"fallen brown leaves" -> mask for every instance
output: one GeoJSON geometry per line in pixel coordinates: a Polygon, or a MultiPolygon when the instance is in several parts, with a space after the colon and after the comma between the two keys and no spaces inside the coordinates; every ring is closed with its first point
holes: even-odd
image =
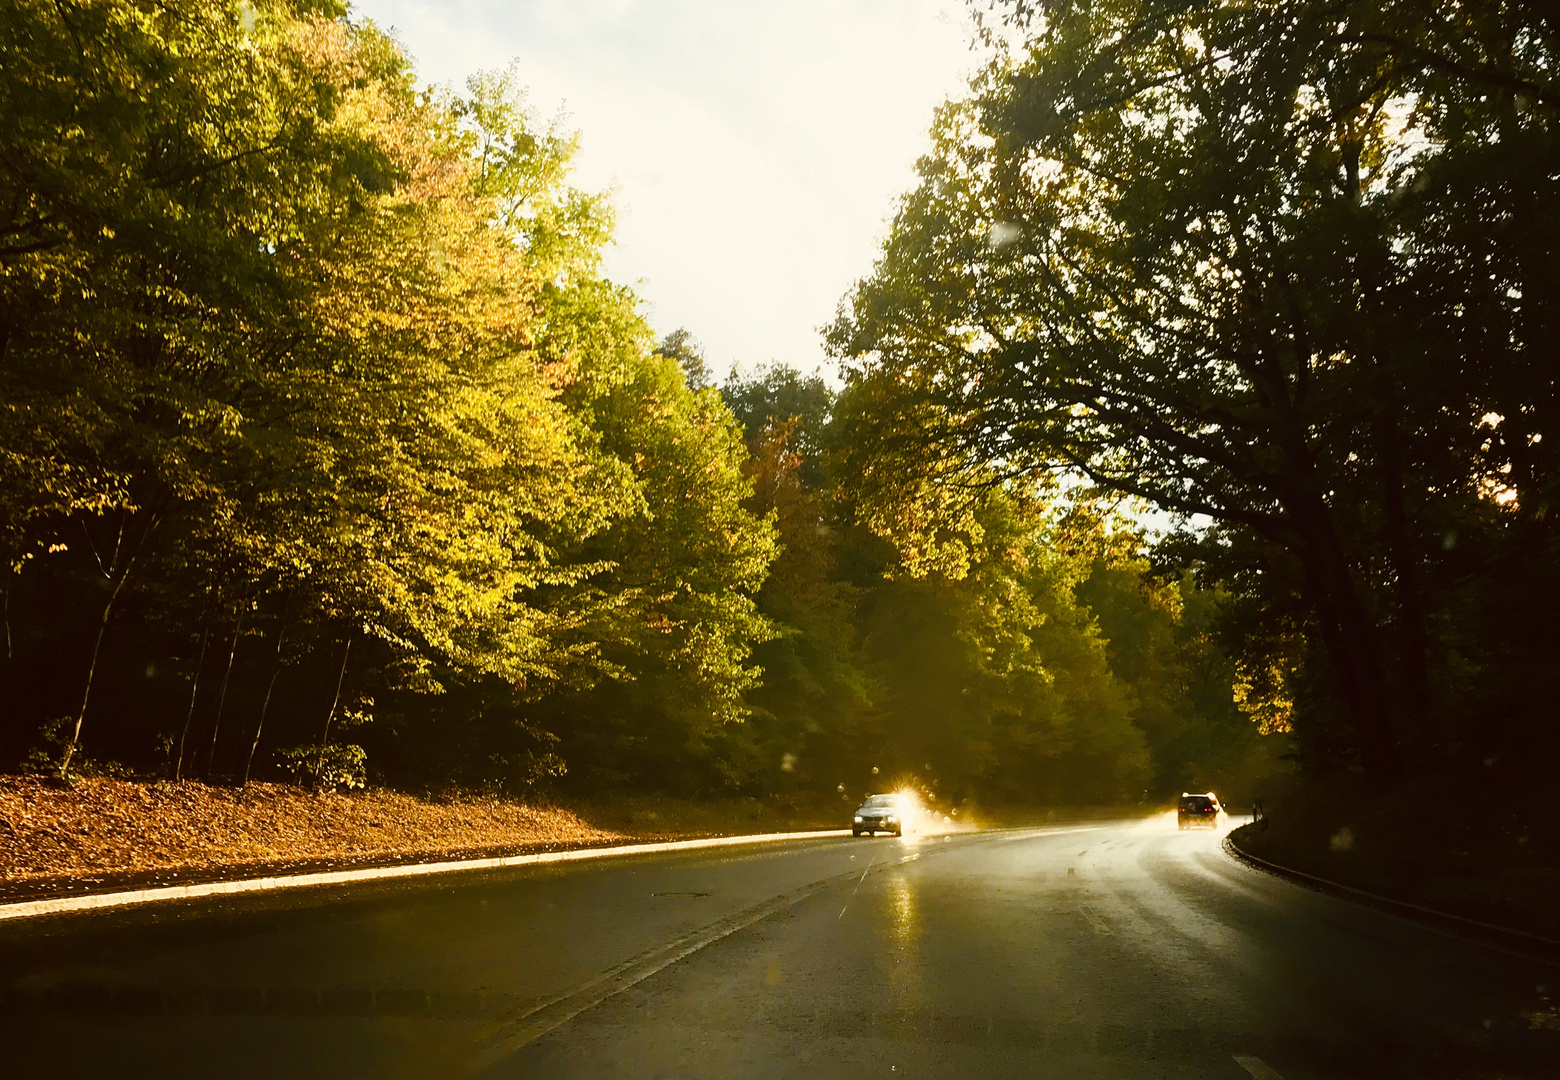
{"type": "Polygon", "coordinates": [[[170,869],[219,869],[226,866],[466,852],[488,848],[579,846],[611,841],[621,835],[592,826],[566,810],[536,807],[503,800],[475,798],[433,802],[398,793],[378,790],[351,794],[314,793],[283,785],[254,783],[242,788],[215,787],[192,782],[150,784],[104,779],[85,780],[72,790],[55,789],[32,777],[0,776],[0,881],[20,882],[40,878],[170,869]]]}

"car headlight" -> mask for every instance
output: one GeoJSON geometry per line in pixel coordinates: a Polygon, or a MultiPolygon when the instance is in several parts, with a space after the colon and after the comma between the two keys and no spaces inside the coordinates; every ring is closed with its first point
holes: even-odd
{"type": "Polygon", "coordinates": [[[896,816],[890,815],[883,819],[888,823],[895,823],[897,820],[896,816]]]}
{"type": "Polygon", "coordinates": [[[859,815],[854,817],[854,823],[861,823],[864,819],[859,815]]]}

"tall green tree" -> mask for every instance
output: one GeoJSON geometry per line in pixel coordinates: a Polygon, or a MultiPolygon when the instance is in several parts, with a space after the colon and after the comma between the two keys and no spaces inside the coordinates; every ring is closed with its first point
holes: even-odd
{"type": "Polygon", "coordinates": [[[750,697],[762,709],[751,727],[765,735],[757,766],[779,782],[860,790],[916,781],[943,795],[1058,803],[1136,799],[1148,785],[1146,743],[1129,716],[1130,694],[1113,673],[1092,612],[1076,596],[1095,556],[1070,540],[1074,525],[1020,486],[977,489],[965,500],[969,526],[961,535],[962,558],[910,562],[873,530],[873,508],[858,501],[861,485],[837,479],[884,465],[855,455],[850,434],[870,416],[875,399],[855,388],[838,400],[821,379],[773,367],[729,380],[724,390],[747,427],[757,504],[775,513],[783,548],[759,597],[760,608],[777,625],[777,638],[759,647],[764,682],[750,697]]]}
{"type": "Polygon", "coordinates": [[[1017,487],[987,489],[971,512],[980,536],[968,546],[969,566],[960,572],[940,567],[916,576],[901,570],[864,601],[864,649],[885,691],[879,718],[897,769],[928,776],[952,794],[1053,805],[1137,800],[1149,786],[1151,764],[1144,734],[1133,725],[1127,688],[1113,673],[1093,613],[1076,598],[1076,586],[1089,571],[1089,561],[1058,541],[1058,522],[1033,493],[1017,487]]]}
{"type": "Polygon", "coordinates": [[[461,109],[478,136],[485,189],[503,207],[539,283],[531,341],[545,369],[567,374],[562,396],[575,445],[589,449],[603,483],[615,484],[615,517],[600,527],[574,528],[561,553],[591,572],[548,593],[554,606],[577,614],[577,622],[557,638],[580,659],[575,677],[529,688],[515,720],[529,731],[543,731],[583,781],[668,784],[686,789],[720,789],[732,771],[711,748],[719,731],[747,717],[744,693],[755,681],[751,648],[770,634],[753,601],[775,552],[772,526],[743,505],[751,490],[741,468],[747,454],[730,412],[708,381],[701,352],[685,330],[656,343],[632,293],[604,279],[599,261],[612,227],[611,205],[568,184],[569,163],[578,143],[538,124],[526,109],[513,71],[474,76],[461,109]]]}
{"type": "Polygon", "coordinates": [[[877,271],[854,293],[831,338],[880,398],[872,455],[913,464],[926,485],[895,481],[932,522],[956,510],[942,481],[982,470],[1065,469],[1189,519],[1212,519],[1205,561],[1244,564],[1280,610],[1293,590],[1305,600],[1288,632],[1321,641],[1310,668],[1345,706],[1354,733],[1344,747],[1380,778],[1399,774],[1405,749],[1424,752],[1422,717],[1433,708],[1428,610],[1449,601],[1433,589],[1446,531],[1524,533],[1541,548],[1551,475],[1538,419],[1552,411],[1555,383],[1547,323],[1555,233],[1541,206],[1554,153],[1553,26],[1525,5],[1124,3],[998,6],[1008,25],[972,95],[940,112],[919,187],[905,199],[877,271]]]}
{"type": "Polygon", "coordinates": [[[871,577],[887,554],[881,550],[861,551],[863,538],[839,517],[831,488],[808,483],[808,475],[822,472],[816,455],[806,454],[802,426],[813,420],[819,432],[829,417],[784,413],[793,406],[784,392],[790,377],[775,380],[771,371],[762,381],[781,393],[761,396],[755,383],[748,383],[744,401],[752,457],[746,468],[753,481],[752,508],[774,519],[780,548],[758,598],[759,609],[774,627],[774,636],[754,650],[763,677],[747,696],[756,714],[747,726],[746,758],[756,787],[832,787],[869,769],[873,736],[869,717],[879,689],[867,672],[858,648],[859,601],[875,582],[871,577]]]}
{"type": "Polygon", "coordinates": [[[539,703],[550,727],[596,783],[666,784],[683,790],[720,790],[738,783],[733,765],[709,749],[721,728],[744,721],[749,711],[743,695],[757,680],[751,649],[772,633],[754,601],[776,552],[773,523],[747,508],[752,483],[742,471],[747,452],[731,413],[714,388],[691,388],[677,359],[657,352],[630,294],[601,280],[581,279],[554,299],[570,312],[544,346],[578,356],[580,375],[567,398],[587,423],[601,452],[631,470],[640,509],[583,543],[580,556],[606,566],[585,588],[600,599],[599,614],[586,627],[605,674],[582,692],[539,703]]]}
{"type": "MultiPolygon", "coordinates": [[[[76,753],[108,627],[127,594],[211,596],[246,609],[266,644],[262,700],[243,726],[257,746],[282,666],[365,633],[379,645],[387,679],[437,691],[436,668],[543,682],[579,659],[567,636],[581,621],[566,592],[601,566],[563,560],[559,553],[638,505],[625,466],[592,450],[593,436],[562,398],[574,377],[569,358],[544,358],[535,345],[544,288],[579,244],[575,222],[595,223],[560,182],[560,140],[533,139],[504,187],[493,179],[497,155],[468,102],[418,92],[401,51],[373,27],[306,5],[13,5],[0,19],[7,58],[0,109],[8,246],[0,250],[4,294],[0,492],[8,565],[51,633],[51,589],[84,597],[92,623],[60,768],[76,753]]],[[[190,606],[174,603],[149,617],[177,624],[190,606]]]]}

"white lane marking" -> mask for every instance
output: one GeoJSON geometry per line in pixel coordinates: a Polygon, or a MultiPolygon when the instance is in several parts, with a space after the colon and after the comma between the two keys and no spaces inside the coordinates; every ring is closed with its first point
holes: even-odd
{"type": "MultiPolygon", "coordinates": [[[[703,927],[666,946],[635,957],[607,971],[574,990],[508,1016],[495,1034],[483,1040],[474,1063],[479,1069],[489,1067],[575,1017],[704,948],[793,905],[834,884],[853,875],[853,872],[819,880],[703,927]]],[[[884,862],[885,869],[914,860],[914,856],[884,862]]]]}
{"type": "Polygon", "coordinates": [[[342,884],[463,871],[591,860],[613,857],[798,840],[849,836],[850,830],[828,830],[646,843],[487,858],[301,874],[234,881],[216,882],[22,902],[0,905],[0,920],[155,902],[320,885],[342,884]]]}
{"type": "MultiPolygon", "coordinates": [[[[343,884],[454,872],[591,860],[623,856],[786,841],[845,837],[851,830],[824,830],[635,844],[480,859],[459,860],[204,883],[0,904],[0,920],[118,907],[171,900],[182,900],[302,887],[343,884]]],[[[1096,830],[1107,826],[1092,826],[1083,828],[1046,828],[1015,830],[991,830],[984,835],[987,840],[1010,840],[1096,830]]],[[[965,835],[981,838],[979,831],[965,835]]]]}
{"type": "MultiPolygon", "coordinates": [[[[837,920],[842,920],[850,903],[854,898],[862,883],[867,875],[873,867],[873,863],[869,863],[861,878],[847,900],[846,905],[842,908],[837,920]]],[[[902,858],[895,863],[885,865],[903,865],[917,860],[921,857],[919,852],[902,858]]]]}
{"type": "Polygon", "coordinates": [[[845,913],[850,903],[856,894],[865,878],[872,868],[875,861],[875,854],[872,862],[870,862],[860,878],[857,882],[855,887],[842,908],[837,920],[842,920],[845,913]]]}
{"type": "Polygon", "coordinates": [[[1256,1080],[1282,1080],[1281,1075],[1259,1058],[1252,1056],[1234,1055],[1234,1060],[1256,1080]]]}
{"type": "Polygon", "coordinates": [[[1109,926],[1098,913],[1094,911],[1090,905],[1080,904],[1079,909],[1090,923],[1096,934],[1103,936],[1109,936],[1114,933],[1109,926]]]}

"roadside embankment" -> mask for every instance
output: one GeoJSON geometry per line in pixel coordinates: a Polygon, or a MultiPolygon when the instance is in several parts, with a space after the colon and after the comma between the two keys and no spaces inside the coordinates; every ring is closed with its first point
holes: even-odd
{"type": "MultiPolygon", "coordinates": [[[[95,778],[63,790],[35,777],[0,775],[0,904],[271,877],[525,855],[635,843],[849,828],[850,803],[825,795],[793,801],[730,798],[703,800],[623,795],[561,807],[467,794],[434,799],[381,789],[342,794],[261,782],[239,787],[95,778]]],[[[936,831],[1068,823],[1120,818],[1128,811],[1112,807],[968,807],[922,826],[936,831]]]]}
{"type": "Polygon", "coordinates": [[[0,776],[0,902],[282,873],[402,863],[427,859],[601,845],[621,841],[626,834],[593,824],[568,810],[474,797],[433,800],[382,790],[342,794],[305,791],[285,785],[254,783],[241,788],[99,779],[85,780],[65,791],[31,777],[0,776]]]}
{"type": "Polygon", "coordinates": [[[1408,789],[1385,796],[1354,790],[1313,785],[1293,788],[1267,804],[1266,828],[1256,824],[1240,827],[1229,837],[1238,850],[1278,866],[1395,901],[1560,941],[1560,869],[1554,820],[1462,790],[1408,789]]]}
{"type": "Polygon", "coordinates": [[[622,798],[568,809],[472,795],[428,799],[382,789],[340,795],[260,782],[240,788],[201,784],[87,779],[67,791],[28,776],[0,776],[0,903],[43,898],[246,878],[601,846],[632,840],[665,840],[840,826],[836,815],[737,799],[702,802],[664,798],[622,798]]]}
{"type": "Polygon", "coordinates": [[[848,814],[831,805],[795,805],[743,798],[708,800],[624,796],[566,807],[529,804],[511,799],[466,794],[432,798],[379,789],[343,794],[265,783],[234,787],[89,778],[66,790],[35,777],[0,775],[0,903],[263,877],[469,859],[481,859],[620,844],[837,828],[848,822],[848,814]]]}

